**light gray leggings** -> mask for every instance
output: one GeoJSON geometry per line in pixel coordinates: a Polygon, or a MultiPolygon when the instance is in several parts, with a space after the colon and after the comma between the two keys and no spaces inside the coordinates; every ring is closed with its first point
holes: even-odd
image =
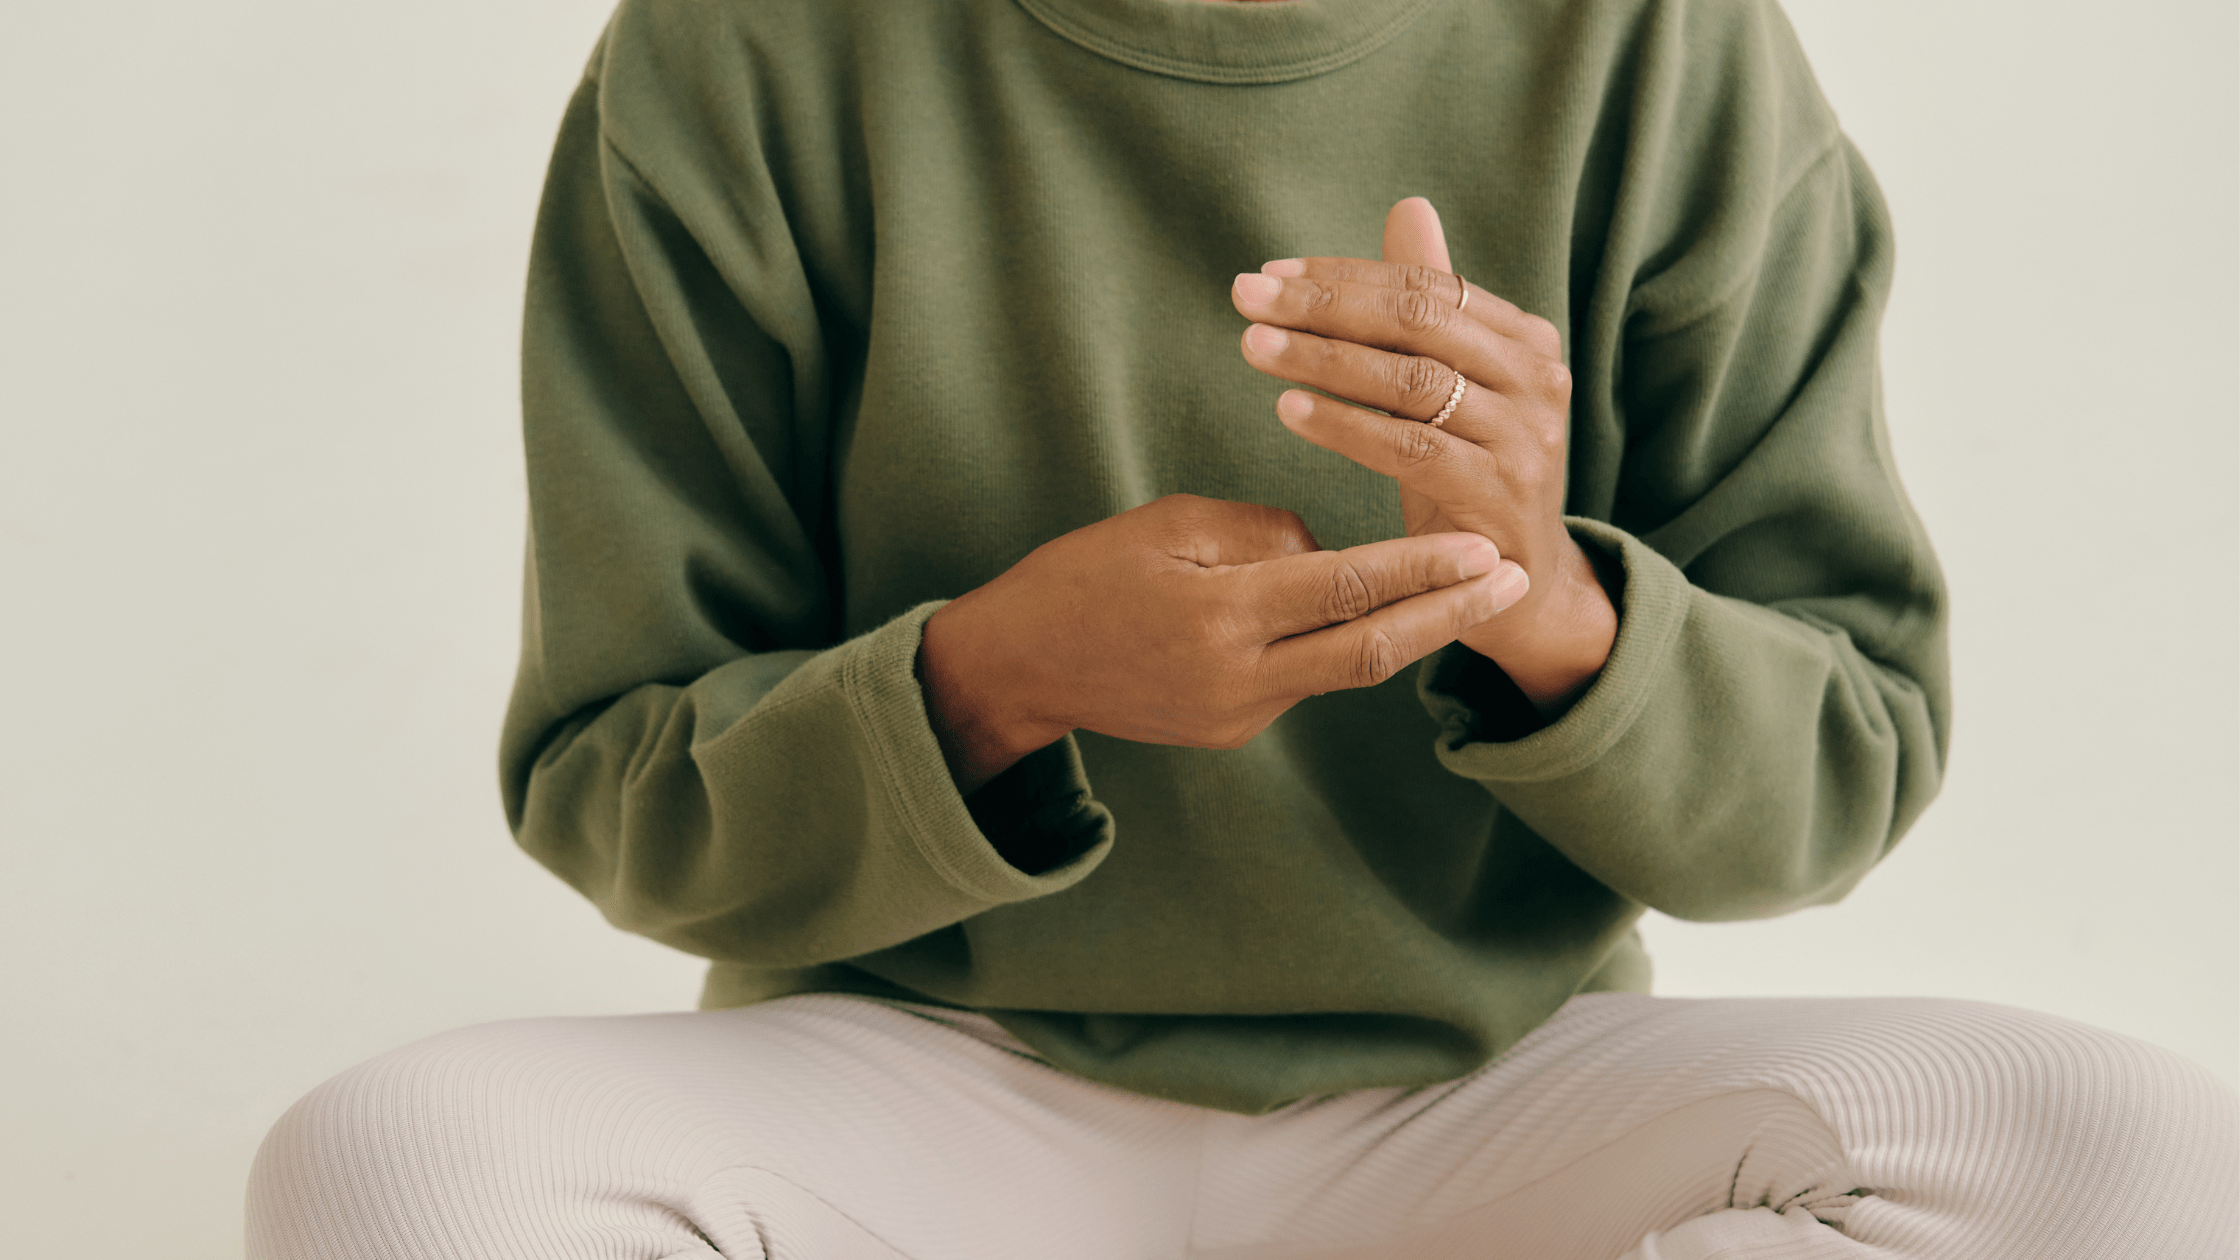
{"type": "Polygon", "coordinates": [[[2231,1260],[2240,1254],[2240,1099],[2195,1064],[2127,1038],[2005,1007],[1931,1000],[1681,1000],[1608,993],[1578,998],[1516,1048],[1473,1076],[1432,1088],[1358,1091],[1248,1118],[1130,1095],[1052,1070],[984,1019],[844,997],[794,997],[735,1012],[513,1021],[439,1035],[349,1070],[297,1103],[266,1139],[249,1187],[250,1260],[454,1258],[542,1260],[1171,1260],[1177,1258],[1484,1260],[2231,1260]]]}

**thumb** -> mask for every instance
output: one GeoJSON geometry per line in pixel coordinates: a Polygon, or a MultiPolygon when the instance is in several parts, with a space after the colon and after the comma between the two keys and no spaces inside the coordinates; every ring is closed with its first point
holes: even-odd
{"type": "Polygon", "coordinates": [[[1426,265],[1451,273],[1451,262],[1439,216],[1428,200],[1420,196],[1403,199],[1392,207],[1385,222],[1382,245],[1382,260],[1388,262],[1426,265]]]}

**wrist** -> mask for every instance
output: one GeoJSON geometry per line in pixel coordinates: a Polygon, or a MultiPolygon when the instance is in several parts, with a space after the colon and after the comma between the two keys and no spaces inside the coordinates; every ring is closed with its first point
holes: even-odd
{"type": "Polygon", "coordinates": [[[1068,728],[1032,718],[1019,684],[1024,672],[1005,667],[1000,643],[980,628],[970,593],[937,610],[924,624],[916,666],[928,720],[959,793],[967,796],[1027,755],[1065,736],[1068,728]]]}
{"type": "Polygon", "coordinates": [[[1460,636],[1460,643],[1497,664],[1547,719],[1559,718],[1594,682],[1614,646],[1618,618],[1615,601],[1591,557],[1566,534],[1567,548],[1549,574],[1534,573],[1536,589],[1526,600],[1460,636]]]}

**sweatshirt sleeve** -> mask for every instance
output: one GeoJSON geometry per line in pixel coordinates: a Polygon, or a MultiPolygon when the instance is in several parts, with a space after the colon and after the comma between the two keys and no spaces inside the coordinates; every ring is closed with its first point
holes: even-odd
{"type": "Polygon", "coordinates": [[[1681,919],[1760,918],[1840,898],[1891,848],[1940,785],[1949,719],[1943,582],[1926,538],[1896,478],[1881,410],[1876,337],[1891,278],[1891,238],[1884,202],[1860,155],[1836,128],[1785,22],[1773,4],[1669,4],[1662,11],[1727,14],[1717,31],[1653,21],[1604,271],[1612,280],[1575,332],[1574,497],[1597,473],[1585,442],[1624,452],[1601,497],[1609,519],[1571,518],[1574,537],[1622,566],[1621,624],[1610,660],[1590,690],[1558,721],[1527,733],[1503,728],[1497,670],[1457,644],[1425,662],[1418,689],[1441,729],[1436,755],[1452,771],[1480,782],[1511,812],[1614,891],[1681,919]]]}
{"type": "Polygon", "coordinates": [[[923,623],[939,604],[921,604],[856,637],[837,641],[835,552],[822,516],[826,412],[815,302],[769,179],[734,178],[712,223],[678,210],[604,134],[597,75],[570,102],[551,165],[533,246],[524,335],[524,419],[530,513],[522,656],[501,739],[502,786],[509,820],[522,847],[595,903],[613,924],[701,956],[764,967],[801,967],[876,951],[991,908],[1059,890],[1086,876],[1110,847],[1111,817],[1090,796],[1071,737],[1031,757],[967,803],[953,788],[913,672],[923,623]],[[1033,830],[1019,847],[1035,860],[1010,862],[981,821],[1033,830]]]}

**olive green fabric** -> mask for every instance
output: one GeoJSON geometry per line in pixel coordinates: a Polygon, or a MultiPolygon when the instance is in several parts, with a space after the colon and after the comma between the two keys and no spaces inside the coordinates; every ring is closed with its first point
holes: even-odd
{"type": "Polygon", "coordinates": [[[522,668],[502,741],[504,799],[522,845],[623,927],[712,960],[707,1006],[817,988],[906,996],[983,1010],[1060,1066],[1128,1089],[1248,1113],[1326,1092],[1453,1079],[1503,1051],[1581,989],[1647,987],[1634,921],[1646,906],[1701,920],[1766,916],[1839,898],[1890,848],[1938,787],[1947,717],[1941,578],[1895,475],[1880,414],[1876,341],[1892,260],[1881,196],[1820,95],[1783,16],[1768,0],[1287,0],[628,0],[617,13],[563,122],[535,241],[526,320],[525,399],[531,535],[522,668]],[[1385,209],[1417,193],[1439,206],[1459,272],[1563,327],[1576,380],[1568,505],[1575,535],[1623,566],[1621,629],[1608,668],[1565,717],[1535,730],[1496,668],[1457,645],[1377,687],[1310,697],[1234,752],[1142,745],[1079,731],[963,800],[948,779],[912,670],[924,617],[1055,536],[1175,491],[1291,508],[1333,549],[1402,533],[1392,483],[1290,434],[1272,412],[1280,386],[1242,363],[1229,279],[1274,257],[1376,254],[1385,209]]]}

